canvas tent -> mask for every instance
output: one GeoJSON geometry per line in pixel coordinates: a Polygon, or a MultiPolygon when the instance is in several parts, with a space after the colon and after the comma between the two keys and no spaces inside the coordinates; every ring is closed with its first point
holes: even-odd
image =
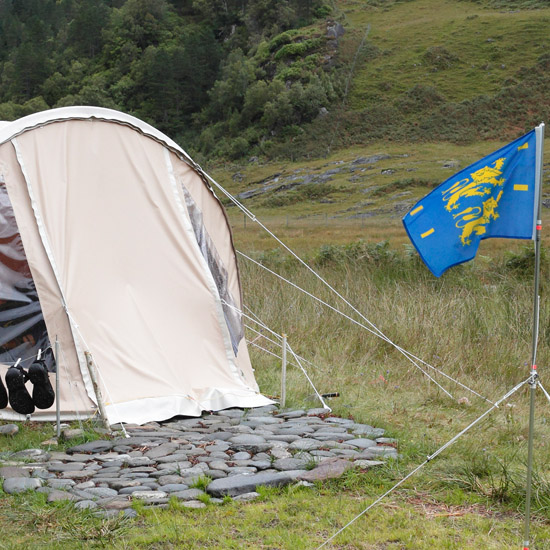
{"type": "MultiPolygon", "coordinates": [[[[0,376],[4,379],[7,368],[20,357],[27,368],[39,348],[45,349],[59,339],[60,412],[65,420],[97,413],[97,401],[86,364],[86,351],[96,367],[109,422],[143,423],[183,415],[198,415],[204,410],[261,406],[271,402],[258,391],[243,334],[240,280],[228,221],[201,168],[173,141],[141,120],[112,110],[90,107],[69,107],[35,114],[0,126],[0,376]]],[[[32,418],[54,419],[55,405],[50,410],[38,411],[32,418]]],[[[0,411],[0,418],[11,419],[23,418],[8,407],[0,411]]],[[[55,369],[51,348],[47,353],[51,371],[55,369]]]]}

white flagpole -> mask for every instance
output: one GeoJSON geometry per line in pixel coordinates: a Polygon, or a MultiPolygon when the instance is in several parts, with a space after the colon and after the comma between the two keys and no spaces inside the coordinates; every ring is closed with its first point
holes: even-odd
{"type": "Polygon", "coordinates": [[[544,122],[536,128],[536,161],[535,186],[535,198],[536,204],[535,209],[536,221],[534,230],[535,254],[534,290],[533,309],[533,327],[531,369],[529,382],[530,390],[529,430],[528,445],[527,473],[526,486],[525,518],[524,541],[523,550],[529,550],[530,544],[530,519],[531,497],[533,449],[535,407],[535,392],[538,382],[538,378],[536,361],[537,355],[540,299],[539,295],[541,231],[542,227],[541,214],[542,176],[544,136],[544,122]]]}

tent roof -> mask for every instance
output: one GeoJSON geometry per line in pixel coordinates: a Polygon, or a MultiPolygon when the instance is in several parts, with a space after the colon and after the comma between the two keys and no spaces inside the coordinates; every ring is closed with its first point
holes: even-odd
{"type": "Polygon", "coordinates": [[[110,109],[88,106],[70,106],[36,113],[10,122],[0,121],[0,145],[26,131],[52,123],[67,120],[81,120],[94,119],[108,121],[129,126],[154,139],[183,155],[189,163],[198,168],[198,166],[185,151],[170,138],[152,126],[133,116],[110,109]]]}

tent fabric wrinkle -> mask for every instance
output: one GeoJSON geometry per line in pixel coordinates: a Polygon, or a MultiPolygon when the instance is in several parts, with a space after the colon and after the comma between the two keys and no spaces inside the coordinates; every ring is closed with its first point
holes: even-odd
{"type": "MultiPolygon", "coordinates": [[[[0,126],[0,174],[13,207],[13,216],[28,263],[50,343],[58,337],[64,361],[59,367],[61,418],[87,417],[97,413],[96,399],[83,352],[89,352],[97,371],[109,422],[140,423],[231,407],[258,407],[272,402],[259,393],[243,335],[241,286],[229,223],[223,209],[198,165],[174,142],[144,122],[116,111],[92,107],[75,107],[46,111],[0,126]],[[234,304],[230,317],[223,302],[234,304]]],[[[51,419],[56,406],[34,414],[32,419],[51,419]]],[[[0,299],[6,262],[0,246],[0,299]]],[[[7,229],[0,192],[0,236],[7,229]]],[[[10,408],[0,411],[0,418],[14,417],[10,408]]],[[[0,310],[0,347],[3,337],[0,310]]],[[[5,375],[5,367],[0,364],[0,375],[5,375]]]]}

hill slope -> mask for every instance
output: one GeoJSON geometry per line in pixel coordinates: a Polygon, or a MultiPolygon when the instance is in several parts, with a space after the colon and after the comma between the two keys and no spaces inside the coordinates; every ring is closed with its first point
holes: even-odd
{"type": "Polygon", "coordinates": [[[22,3],[10,1],[0,3],[0,119],[10,120],[42,109],[83,103],[115,108],[137,115],[163,130],[200,159],[220,157],[237,159],[257,155],[273,158],[322,157],[337,149],[382,139],[405,142],[442,140],[461,143],[484,139],[511,139],[550,115],[550,62],[548,28],[550,8],[544,0],[315,0],[308,1],[134,0],[44,0],[22,3]]]}

